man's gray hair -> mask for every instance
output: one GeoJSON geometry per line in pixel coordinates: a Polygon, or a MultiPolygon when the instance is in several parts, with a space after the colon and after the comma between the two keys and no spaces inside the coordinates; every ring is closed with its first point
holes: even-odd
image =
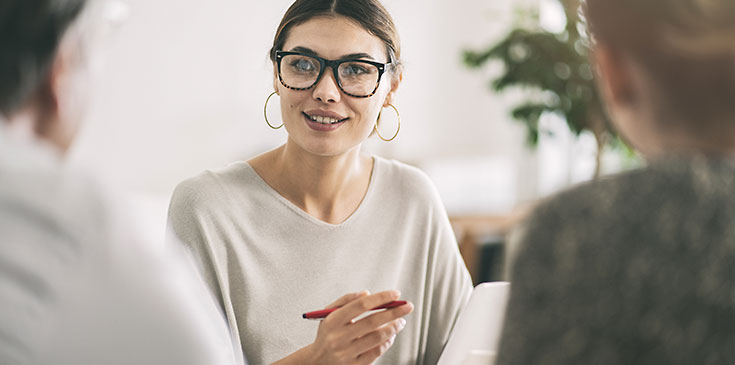
{"type": "Polygon", "coordinates": [[[88,0],[1,0],[0,5],[0,115],[9,118],[22,107],[43,84],[48,76],[49,71],[65,33],[81,14],[88,0]]]}

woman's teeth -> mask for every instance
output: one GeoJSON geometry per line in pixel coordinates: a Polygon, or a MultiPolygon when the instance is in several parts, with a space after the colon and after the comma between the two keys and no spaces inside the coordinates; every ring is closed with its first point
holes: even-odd
{"type": "Polygon", "coordinates": [[[309,116],[310,119],[315,122],[322,124],[334,124],[340,122],[341,120],[333,118],[317,116],[309,116]]]}

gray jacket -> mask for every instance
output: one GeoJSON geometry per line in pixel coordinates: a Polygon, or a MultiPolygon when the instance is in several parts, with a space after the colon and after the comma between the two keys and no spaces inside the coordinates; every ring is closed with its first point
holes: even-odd
{"type": "Polygon", "coordinates": [[[557,195],[540,205],[518,236],[517,251],[511,271],[512,290],[497,364],[735,364],[735,161],[694,158],[671,158],[654,164],[646,168],[583,185],[557,195]]]}

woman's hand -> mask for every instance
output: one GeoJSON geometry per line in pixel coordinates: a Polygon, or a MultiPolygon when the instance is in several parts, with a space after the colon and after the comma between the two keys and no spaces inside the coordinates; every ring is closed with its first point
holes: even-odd
{"type": "Polygon", "coordinates": [[[400,293],[396,291],[385,291],[370,295],[368,292],[352,293],[344,296],[328,306],[327,308],[341,307],[325,318],[319,326],[316,339],[312,344],[300,350],[288,357],[272,365],[299,364],[370,364],[383,354],[393,343],[396,335],[404,328],[406,321],[402,317],[412,312],[414,306],[410,303],[375,313],[355,321],[356,317],[376,307],[399,299],[400,293]]]}

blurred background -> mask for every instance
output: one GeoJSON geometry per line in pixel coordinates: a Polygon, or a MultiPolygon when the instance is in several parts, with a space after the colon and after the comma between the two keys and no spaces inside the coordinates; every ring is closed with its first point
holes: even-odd
{"type": "MultiPolygon", "coordinates": [[[[104,71],[93,78],[93,100],[87,122],[71,154],[73,163],[93,168],[140,206],[140,217],[152,231],[163,233],[169,197],[177,183],[206,169],[219,168],[233,161],[244,160],[284,143],[286,131],[269,129],[263,118],[263,105],[272,88],[272,67],[267,56],[277,25],[292,0],[249,1],[241,0],[126,0],[109,9],[119,23],[102,44],[104,71]]],[[[560,0],[466,0],[456,1],[384,0],[400,31],[405,73],[395,106],[400,110],[402,121],[399,137],[388,143],[372,137],[365,149],[382,156],[397,159],[424,169],[434,181],[444,201],[466,255],[484,255],[479,248],[503,239],[517,208],[577,182],[588,180],[595,174],[597,146],[595,135],[587,130],[570,130],[565,114],[550,112],[531,116],[532,122],[515,120],[512,110],[528,99],[559,100],[559,95],[551,95],[521,81],[497,92],[491,83],[508,71],[507,59],[489,59],[470,66],[467,53],[490,50],[519,28],[550,34],[562,41],[569,39],[569,16],[560,0]],[[530,125],[537,129],[536,139],[529,138],[530,125]]],[[[613,148],[602,155],[602,174],[629,166],[630,157],[613,148]]],[[[578,70],[554,63],[555,74],[565,81],[578,70]]],[[[269,107],[269,118],[278,120],[276,97],[274,107],[269,107]]],[[[482,258],[469,258],[470,267],[482,258]]]]}

